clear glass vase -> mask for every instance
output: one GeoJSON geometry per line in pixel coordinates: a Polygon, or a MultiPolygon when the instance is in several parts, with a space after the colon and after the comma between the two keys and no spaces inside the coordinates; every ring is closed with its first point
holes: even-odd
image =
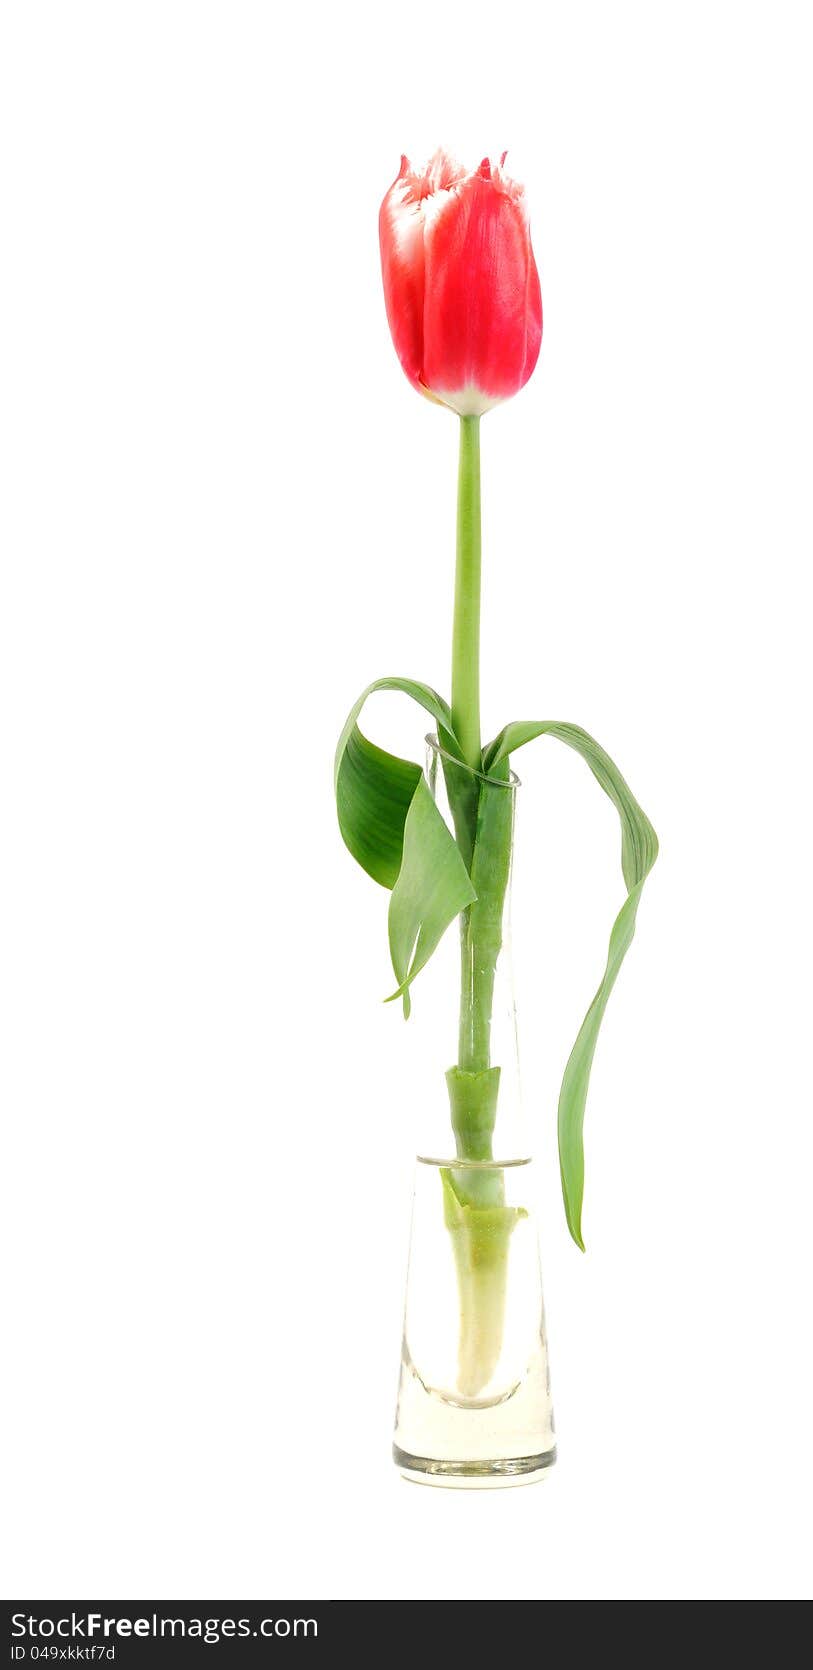
{"type": "Polygon", "coordinates": [[[477,1487],[529,1482],[545,1473],[556,1456],[531,1162],[520,1099],[516,1021],[510,951],[510,878],[518,778],[487,777],[459,765],[428,737],[426,777],[471,869],[478,900],[453,924],[413,990],[412,1044],[400,1076],[405,1118],[419,1110],[420,1129],[393,1454],[404,1476],[425,1483],[477,1487]]]}

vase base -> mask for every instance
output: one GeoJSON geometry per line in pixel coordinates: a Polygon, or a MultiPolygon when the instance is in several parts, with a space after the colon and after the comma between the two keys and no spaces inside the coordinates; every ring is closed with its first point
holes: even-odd
{"type": "Polygon", "coordinates": [[[393,1460],[406,1480],[427,1485],[460,1488],[501,1488],[532,1483],[544,1477],[556,1461],[556,1447],[537,1455],[473,1461],[451,1461],[414,1456],[393,1444],[393,1460]]]}

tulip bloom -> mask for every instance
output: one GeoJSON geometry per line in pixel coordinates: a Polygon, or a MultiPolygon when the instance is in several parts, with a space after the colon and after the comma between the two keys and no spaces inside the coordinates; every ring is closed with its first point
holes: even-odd
{"type": "Polygon", "coordinates": [[[505,155],[493,167],[486,158],[471,174],[438,150],[423,174],[414,171],[406,157],[380,208],[379,227],[385,301],[392,338],[405,374],[417,389],[465,416],[478,416],[519,391],[530,378],[538,358],[542,332],[542,309],[539,279],[531,245],[524,189],[504,172],[505,155]]]}

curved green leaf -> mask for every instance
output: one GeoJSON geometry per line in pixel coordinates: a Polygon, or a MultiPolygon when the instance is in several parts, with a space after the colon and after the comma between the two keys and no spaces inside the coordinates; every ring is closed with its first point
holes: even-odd
{"type": "Polygon", "coordinates": [[[389,939],[392,962],[399,984],[391,999],[403,996],[405,1016],[410,1012],[409,985],[428,961],[451,921],[477,897],[459,849],[437,807],[425,778],[421,775],[406,817],[401,870],[392,892],[389,913],[389,939]]]}
{"type": "Polygon", "coordinates": [[[348,738],[337,782],[337,810],[342,835],[348,848],[361,867],[375,880],[390,890],[394,887],[401,865],[405,821],[421,774],[419,765],[385,752],[369,741],[355,724],[348,738]]]}
{"type": "Polygon", "coordinates": [[[604,974],[583,1022],[566,1067],[559,1099],[558,1123],[561,1178],[567,1222],[573,1239],[583,1249],[581,1222],[584,1181],[583,1121],[590,1074],[601,1022],[617,975],[634,935],[638,904],[644,883],[659,853],[656,833],[615,764],[600,745],[581,727],[560,722],[517,722],[506,727],[484,753],[484,771],[491,771],[517,748],[545,733],[555,737],[580,754],[619,812],[622,834],[622,872],[629,894],[613,925],[604,974]]]}
{"type": "Polygon", "coordinates": [[[430,792],[420,767],[378,748],[364,736],[356,723],[366,700],[372,693],[386,689],[410,696],[433,717],[451,754],[459,755],[448,705],[430,686],[401,678],[386,678],[371,684],[353,706],[340,736],[335,759],[335,781],[338,819],[344,841],[365,872],[390,890],[389,937],[393,966],[406,1016],[410,1010],[409,986],[429,959],[450,922],[476,897],[463,857],[430,792]]]}
{"type": "Polygon", "coordinates": [[[401,867],[405,821],[422,771],[419,766],[375,747],[360,731],[357,721],[368,696],[383,689],[405,694],[424,708],[449,735],[452,751],[456,752],[448,704],[431,687],[417,681],[387,677],[368,686],[351,709],[340,736],[336,751],[334,777],[339,825],[345,844],[364,870],[377,882],[392,890],[401,867]]]}

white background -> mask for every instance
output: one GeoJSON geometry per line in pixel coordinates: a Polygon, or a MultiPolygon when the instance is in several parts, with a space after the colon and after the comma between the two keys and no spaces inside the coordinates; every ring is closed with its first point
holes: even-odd
{"type": "MultiPolygon", "coordinates": [[[[282,6],[249,3],[7,4],[0,39],[2,441],[2,689],[3,1587],[9,1596],[789,1597],[809,1594],[811,1065],[809,735],[811,347],[809,12],[803,4],[282,6]],[[347,707],[368,679],[394,671],[448,687],[456,422],[412,393],[391,350],[379,287],[376,211],[404,148],[420,159],[440,140],[474,162],[505,147],[529,190],[546,315],[541,362],[526,392],[483,422],[485,533],[484,707],[488,734],[514,716],[574,719],[605,741],[657,825],[663,846],[597,1055],[587,1123],[586,1258],[567,1241],[557,1187],[554,1109],[561,1068],[599,974],[621,889],[616,818],[576,756],[543,742],[523,756],[515,924],[526,1092],[541,1169],[541,1228],[561,1462],[547,1483],[524,1491],[460,1494],[405,1486],[388,1460],[415,1134],[387,1113],[401,1019],[378,1001],[388,988],[385,898],[343,850],[332,809],[332,748],[347,707]]],[[[419,750],[423,726],[403,703],[384,697],[370,724],[379,740],[419,750]]]]}

